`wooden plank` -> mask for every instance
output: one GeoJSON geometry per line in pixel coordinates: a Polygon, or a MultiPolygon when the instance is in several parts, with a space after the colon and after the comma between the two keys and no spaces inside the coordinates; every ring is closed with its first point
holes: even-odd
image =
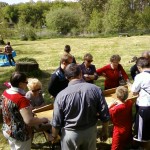
{"type": "Polygon", "coordinates": [[[44,112],[42,111],[52,110],[53,108],[53,104],[48,104],[50,105],[46,105],[37,109],[32,110],[33,113],[44,112]]]}
{"type": "MultiPolygon", "coordinates": [[[[107,90],[106,90],[103,92],[107,103],[109,105],[110,104],[117,99],[116,94],[115,95],[116,88],[111,89],[107,90]]],[[[128,99],[135,100],[136,100],[138,96],[134,96],[130,90],[129,92],[128,99]]],[[[126,87],[127,87],[127,86],[126,85],[126,87]]]]}
{"type": "Polygon", "coordinates": [[[44,117],[48,118],[49,121],[51,121],[53,116],[53,108],[52,110],[48,110],[41,112],[36,113],[36,116],[39,118],[43,118],[44,117]]]}

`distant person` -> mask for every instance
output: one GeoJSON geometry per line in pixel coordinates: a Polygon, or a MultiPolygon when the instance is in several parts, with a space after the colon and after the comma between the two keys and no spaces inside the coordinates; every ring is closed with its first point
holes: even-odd
{"type": "Polygon", "coordinates": [[[2,106],[3,120],[3,124],[2,128],[3,134],[8,141],[10,146],[10,149],[13,150],[30,150],[31,148],[31,136],[32,138],[31,131],[31,126],[37,125],[48,122],[48,119],[46,118],[41,118],[33,117],[33,116],[30,103],[28,99],[25,96],[25,92],[28,83],[26,75],[23,73],[18,72],[14,72],[11,76],[10,78],[11,88],[8,89],[3,92],[2,97],[2,106]]]}
{"type": "Polygon", "coordinates": [[[102,122],[102,131],[100,139],[103,141],[107,140],[108,136],[108,121],[110,117],[107,104],[100,88],[93,84],[87,83],[82,79],[82,73],[80,67],[76,64],[72,63],[67,66],[65,70],[65,75],[68,79],[69,81],[69,85],[57,95],[57,96],[54,103],[54,109],[52,123],[52,142],[55,142],[58,136],[58,133],[61,132],[61,150],[96,150],[97,125],[97,121],[99,118],[102,122]]]}
{"type": "Polygon", "coordinates": [[[138,97],[136,101],[136,113],[134,129],[134,135],[133,139],[138,142],[143,149],[148,150],[150,149],[150,63],[148,59],[144,57],[140,57],[139,59],[138,57],[136,64],[140,72],[140,73],[136,75],[134,81],[132,85],[131,91],[132,91],[134,95],[138,95],[138,97]]]}
{"type": "Polygon", "coordinates": [[[84,56],[83,60],[85,61],[80,65],[80,67],[82,71],[82,75],[84,80],[89,83],[93,83],[95,82],[93,81],[98,79],[98,75],[96,71],[95,65],[91,64],[93,61],[93,57],[90,53],[86,53],[84,56]]]}
{"type": "MultiPolygon", "coordinates": [[[[71,49],[70,45],[65,45],[64,52],[65,50],[65,52],[70,54],[71,50],[71,49]]],[[[74,56],[72,54],[73,59],[72,63],[75,63],[76,65],[76,60],[74,56]]]]}
{"type": "Polygon", "coordinates": [[[129,78],[125,71],[120,63],[121,57],[118,55],[112,55],[110,58],[110,64],[107,65],[103,67],[96,70],[97,74],[100,76],[106,77],[105,78],[104,88],[105,90],[118,87],[120,85],[125,85],[127,81],[127,84],[129,81],[130,83],[129,78]]]}
{"type": "Polygon", "coordinates": [[[44,98],[42,94],[42,83],[36,78],[30,78],[29,77],[27,86],[29,90],[26,94],[26,98],[30,100],[31,106],[32,104],[33,109],[36,109],[45,105],[44,98]]]}
{"type": "Polygon", "coordinates": [[[7,44],[4,48],[4,51],[7,56],[9,62],[12,67],[13,65],[11,61],[11,59],[14,63],[15,65],[15,61],[12,55],[12,52],[13,50],[10,44],[10,42],[7,42],[7,44]]]}
{"type": "MultiPolygon", "coordinates": [[[[131,67],[130,72],[131,76],[134,81],[135,76],[140,73],[136,64],[136,63],[131,67]]],[[[142,53],[142,57],[143,57],[147,58],[150,63],[150,51],[145,51],[142,53]]],[[[135,60],[135,62],[136,62],[136,61],[135,60]]]]}
{"type": "Polygon", "coordinates": [[[67,87],[69,82],[68,79],[67,80],[64,74],[64,70],[68,64],[72,63],[73,59],[71,54],[67,53],[64,53],[61,58],[60,63],[60,64],[59,68],[56,69],[54,73],[52,73],[48,86],[48,92],[55,98],[59,92],[66,88],[67,87]]]}
{"type": "Polygon", "coordinates": [[[111,150],[123,150],[126,148],[127,144],[128,146],[131,145],[132,137],[132,107],[134,102],[131,100],[127,100],[128,96],[128,90],[127,88],[123,86],[119,86],[118,88],[117,86],[116,92],[117,100],[109,106],[109,110],[111,118],[111,120],[114,126],[113,128],[113,132],[112,143],[111,150]]]}

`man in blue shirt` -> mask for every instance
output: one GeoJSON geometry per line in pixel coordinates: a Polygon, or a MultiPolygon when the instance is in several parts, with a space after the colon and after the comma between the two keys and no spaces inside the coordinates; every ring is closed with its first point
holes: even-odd
{"type": "Polygon", "coordinates": [[[61,91],[57,96],[54,103],[54,109],[52,123],[52,139],[54,142],[57,138],[59,132],[61,129],[61,149],[64,150],[76,149],[81,150],[96,150],[96,140],[97,132],[96,128],[98,118],[102,121],[102,133],[100,139],[103,141],[107,140],[108,121],[110,117],[107,104],[100,88],[95,85],[88,83],[85,82],[82,78],[82,73],[80,67],[77,65],[72,63],[67,66],[65,70],[65,76],[68,78],[69,82],[68,87],[61,91]]]}

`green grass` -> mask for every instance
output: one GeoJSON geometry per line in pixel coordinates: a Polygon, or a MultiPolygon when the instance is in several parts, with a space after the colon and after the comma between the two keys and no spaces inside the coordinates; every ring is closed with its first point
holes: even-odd
{"type": "MultiPolygon", "coordinates": [[[[16,61],[22,58],[28,57],[29,58],[33,58],[38,62],[40,70],[43,72],[41,76],[39,76],[39,78],[43,84],[43,88],[45,95],[46,102],[49,103],[53,101],[49,98],[50,96],[47,91],[48,82],[50,78],[51,73],[59,66],[60,58],[60,57],[63,52],[64,47],[67,43],[68,44],[70,45],[72,49],[71,53],[76,57],[77,63],[81,64],[83,60],[84,59],[82,59],[85,53],[91,53],[93,56],[93,60],[94,60],[93,64],[95,64],[96,68],[99,68],[109,63],[109,59],[111,55],[115,54],[119,54],[122,58],[120,63],[121,63],[126,71],[129,75],[130,76],[129,72],[130,68],[133,64],[129,63],[129,59],[130,61],[133,56],[141,56],[141,53],[146,50],[150,50],[150,36],[133,36],[129,37],[122,37],[100,38],[66,38],[50,39],[35,41],[27,41],[13,40],[9,40],[14,50],[16,51],[17,55],[15,58],[16,61]]],[[[4,81],[9,81],[10,74],[15,71],[15,67],[0,67],[0,94],[3,94],[2,93],[5,88],[3,85],[4,81]]],[[[97,81],[96,84],[99,86],[103,87],[103,81],[104,79],[100,77],[97,81]]],[[[0,136],[3,140],[3,136],[0,135],[0,136]]],[[[1,45],[0,48],[2,47],[1,45]]]]}

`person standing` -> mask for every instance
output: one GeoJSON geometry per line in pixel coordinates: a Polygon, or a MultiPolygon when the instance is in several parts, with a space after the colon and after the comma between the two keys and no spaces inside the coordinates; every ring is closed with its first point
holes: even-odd
{"type": "MultiPolygon", "coordinates": [[[[136,62],[130,69],[130,73],[133,80],[134,80],[135,76],[140,73],[136,64],[136,62]]],[[[145,51],[142,53],[142,57],[146,57],[144,58],[148,59],[149,63],[150,61],[150,51],[145,51]]]]}
{"type": "Polygon", "coordinates": [[[135,76],[134,81],[132,85],[131,90],[132,91],[134,95],[138,95],[138,97],[136,103],[136,113],[134,129],[134,135],[133,139],[136,141],[146,150],[150,149],[150,111],[150,63],[148,59],[144,57],[140,57],[139,59],[138,57],[136,64],[140,72],[140,73],[135,76]]]}
{"type": "Polygon", "coordinates": [[[29,100],[25,98],[25,90],[27,87],[27,83],[28,83],[26,75],[23,73],[18,72],[14,72],[11,76],[10,78],[11,88],[8,89],[3,92],[2,97],[2,106],[3,120],[3,124],[2,128],[3,134],[8,141],[10,146],[10,149],[13,150],[30,150],[31,148],[31,140],[32,134],[31,136],[32,131],[31,130],[31,126],[37,125],[48,122],[48,119],[46,118],[38,118],[33,116],[32,111],[29,100]]]}
{"type": "Polygon", "coordinates": [[[96,150],[97,122],[98,119],[101,119],[102,123],[102,133],[100,139],[103,141],[107,140],[108,121],[110,117],[107,104],[100,88],[93,84],[88,83],[83,80],[82,78],[82,74],[81,70],[79,66],[73,63],[67,66],[65,70],[65,75],[68,79],[69,81],[69,85],[57,95],[57,96],[54,103],[54,109],[52,123],[52,141],[56,141],[59,131],[61,131],[61,149],[64,150],[76,149],[81,150],[96,150]]]}
{"type": "Polygon", "coordinates": [[[123,86],[118,86],[116,90],[116,94],[117,98],[116,101],[109,106],[109,110],[111,118],[111,120],[114,126],[113,128],[113,132],[112,143],[111,150],[124,150],[126,147],[127,146],[131,145],[132,141],[132,108],[134,101],[127,99],[128,97],[128,90],[127,88],[123,86]]]}
{"type": "Polygon", "coordinates": [[[87,53],[85,54],[83,60],[84,58],[84,62],[80,65],[80,67],[82,71],[82,75],[84,80],[89,83],[93,83],[95,82],[93,81],[98,79],[98,75],[96,71],[95,65],[91,64],[93,60],[93,56],[89,53],[87,53]]]}
{"type": "Polygon", "coordinates": [[[10,42],[7,42],[7,44],[4,48],[4,51],[7,56],[9,62],[12,67],[13,65],[11,61],[12,60],[15,64],[15,61],[12,55],[12,52],[13,50],[10,44],[10,42]]]}
{"type": "Polygon", "coordinates": [[[126,84],[126,82],[129,83],[130,83],[128,76],[120,63],[121,57],[118,55],[112,55],[110,58],[110,64],[107,65],[103,67],[96,70],[97,74],[100,76],[106,77],[105,78],[104,85],[104,88],[105,90],[118,87],[120,85],[126,84]],[[123,80],[124,82],[122,82],[123,80]]]}
{"type": "MultiPolygon", "coordinates": [[[[64,52],[68,53],[69,55],[71,51],[71,49],[70,45],[65,45],[64,52]]],[[[74,56],[72,54],[73,59],[72,63],[75,63],[76,65],[76,60],[74,56]]]]}
{"type": "Polygon", "coordinates": [[[56,69],[54,73],[51,76],[51,78],[48,85],[48,92],[55,98],[59,92],[68,86],[68,81],[69,83],[68,78],[67,80],[64,74],[64,70],[68,64],[72,63],[73,59],[71,54],[66,53],[62,55],[60,63],[60,67],[56,69]]]}

